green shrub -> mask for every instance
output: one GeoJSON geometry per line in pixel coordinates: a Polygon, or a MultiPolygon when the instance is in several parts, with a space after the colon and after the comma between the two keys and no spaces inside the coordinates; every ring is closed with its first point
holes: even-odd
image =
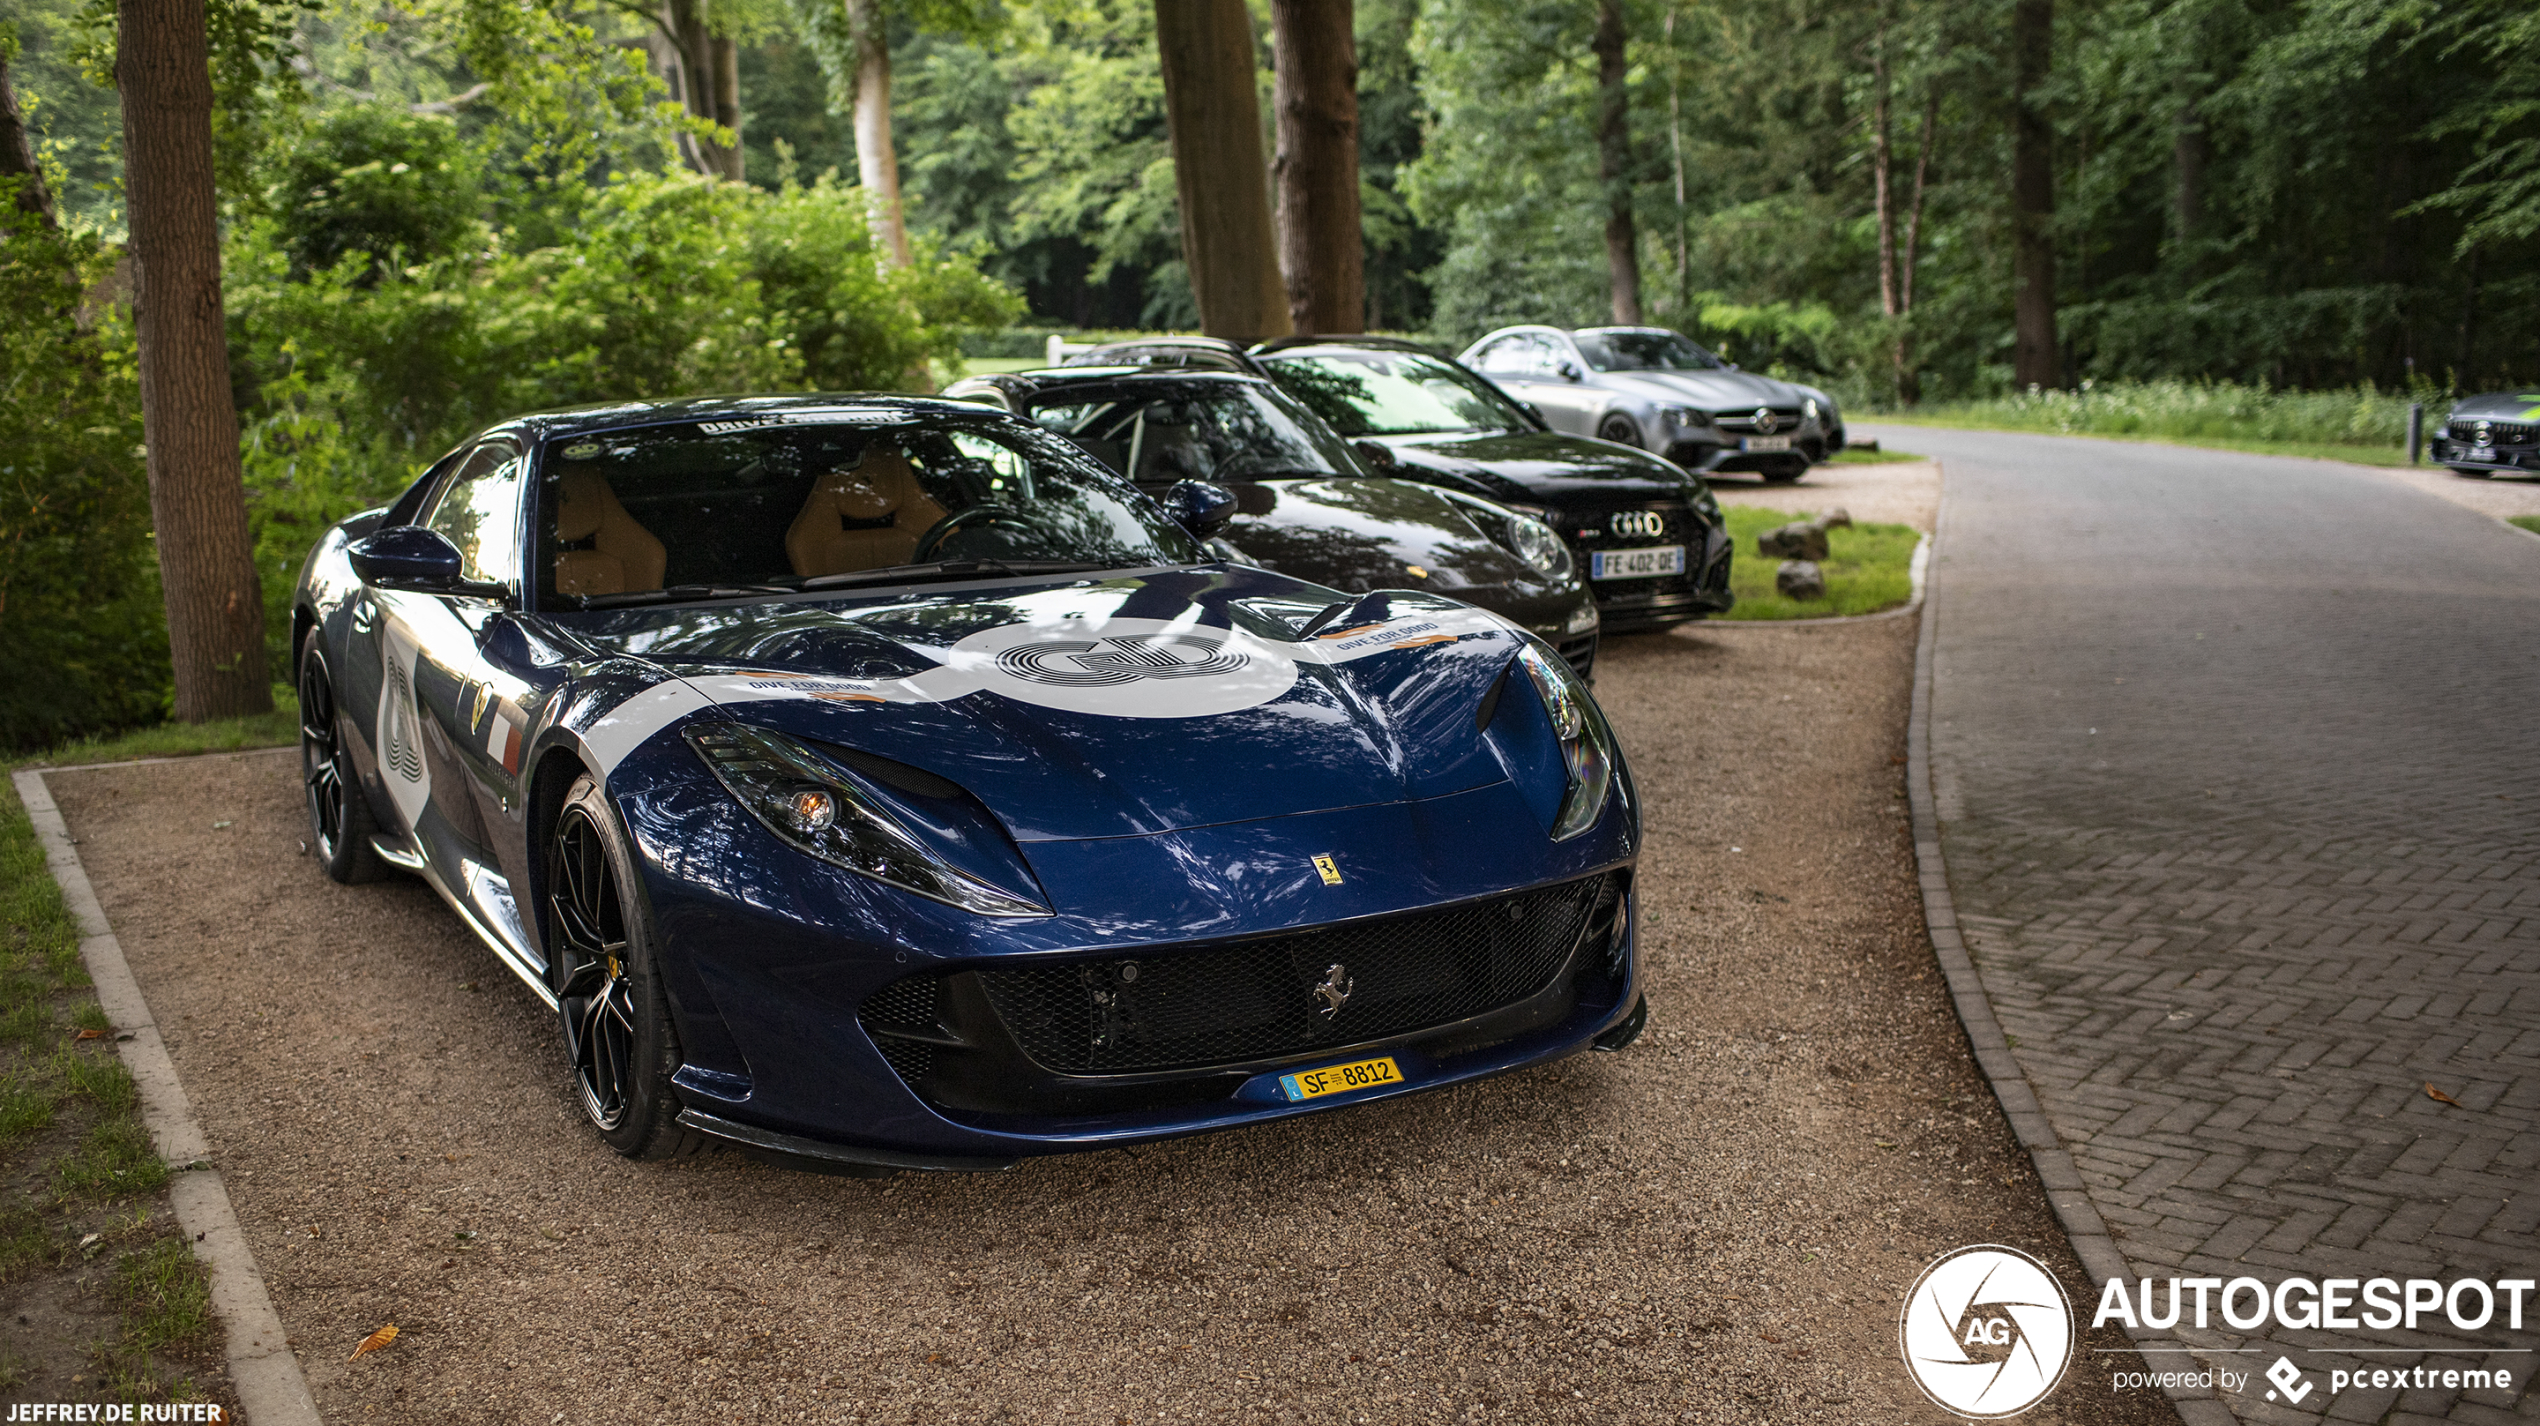
{"type": "MultiPolygon", "coordinates": [[[[0,748],[29,748],[163,718],[170,679],[156,567],[149,541],[149,507],[131,329],[126,312],[112,304],[116,259],[92,234],[59,232],[13,218],[0,236],[0,748]]],[[[13,214],[17,179],[0,180],[0,212],[13,214]]]]}
{"type": "Polygon", "coordinates": [[[2415,393],[2384,391],[2370,384],[2340,390],[2298,391],[2223,382],[2157,381],[2085,382],[2079,391],[2044,390],[1979,400],[1926,403],[1909,413],[1915,420],[2067,434],[2399,448],[2405,444],[2409,405],[2427,402],[2429,430],[2441,418],[2440,395],[2430,389],[2415,393]]]}

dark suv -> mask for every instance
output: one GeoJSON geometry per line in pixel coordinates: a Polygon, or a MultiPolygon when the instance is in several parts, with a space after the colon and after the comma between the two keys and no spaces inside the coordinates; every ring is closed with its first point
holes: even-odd
{"type": "Polygon", "coordinates": [[[1247,349],[1210,338],[1148,338],[1095,347],[1068,362],[1256,372],[1268,376],[1354,443],[1372,466],[1389,475],[1476,494],[1543,519],[1571,545],[1596,597],[1605,633],[1625,633],[1663,628],[1731,608],[1731,549],[1719,507],[1700,478],[1651,453],[1621,444],[1554,431],[1533,411],[1463,365],[1408,342],[1380,337],[1288,337],[1247,349]]]}

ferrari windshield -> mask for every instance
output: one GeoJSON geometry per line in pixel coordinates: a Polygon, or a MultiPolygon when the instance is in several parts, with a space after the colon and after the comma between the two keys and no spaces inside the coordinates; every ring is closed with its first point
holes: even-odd
{"type": "Polygon", "coordinates": [[[1090,398],[1074,392],[1056,391],[1032,407],[1029,418],[1146,487],[1168,486],[1183,479],[1222,482],[1301,476],[1361,475],[1345,446],[1321,423],[1261,381],[1231,381],[1145,386],[1090,398]]]}
{"type": "Polygon", "coordinates": [[[805,412],[791,419],[690,423],[574,435],[548,443],[542,467],[539,567],[544,599],[584,607],[956,576],[1191,562],[1196,547],[1157,507],[1062,444],[1029,430],[943,423],[833,420],[805,412]]]}
{"type": "Polygon", "coordinates": [[[1584,331],[1573,334],[1580,352],[1596,371],[1663,370],[1715,370],[1725,365],[1718,357],[1679,334],[1664,331],[1618,330],[1597,332],[1584,331]]]}
{"type": "Polygon", "coordinates": [[[1533,428],[1504,396],[1482,379],[1452,363],[1419,353],[1370,350],[1271,358],[1270,364],[1280,384],[1346,437],[1447,433],[1528,431],[1533,428]]]}

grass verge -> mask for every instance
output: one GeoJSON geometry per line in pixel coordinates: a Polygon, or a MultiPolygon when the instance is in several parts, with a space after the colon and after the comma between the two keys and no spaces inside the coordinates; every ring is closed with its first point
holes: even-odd
{"type": "Polygon", "coordinates": [[[2540,535],[2540,516],[2514,516],[2508,518],[2508,523],[2525,530],[2540,535]]]}
{"type": "Polygon", "coordinates": [[[2372,466],[2403,467],[2409,464],[2404,448],[2348,444],[2094,430],[2062,430],[2043,425],[1988,419],[1980,412],[1933,411],[1910,414],[1883,413],[1852,418],[1865,422],[1921,427],[1989,430],[2087,436],[2092,438],[2176,445],[2298,458],[2335,460],[2372,466]]]}
{"type": "MultiPolygon", "coordinates": [[[[78,931],[13,787],[0,792],[0,1180],[13,1186],[0,1192],[0,1313],[12,1321],[12,1349],[0,1362],[0,1390],[42,1400],[134,1404],[207,1398],[198,1383],[221,1373],[205,1268],[195,1259],[165,1195],[169,1174],[141,1118],[137,1089],[92,990],[78,948],[78,931]],[[114,1326],[99,1336],[101,1308],[114,1326]]],[[[14,766],[44,766],[217,752],[287,743],[296,736],[296,710],[288,701],[274,714],[202,725],[174,724],[60,746],[14,766]]]]}
{"type": "Polygon", "coordinates": [[[1876,464],[1924,461],[1929,458],[1919,454],[1881,449],[1870,450],[1848,447],[1830,458],[1828,464],[1876,464]]]}
{"type": "Polygon", "coordinates": [[[1728,531],[1736,547],[1731,579],[1737,605],[1722,618],[1730,620],[1782,620],[1838,617],[1870,613],[1904,604],[1912,597],[1910,560],[1921,535],[1911,527],[1899,524],[1861,524],[1829,532],[1829,558],[1820,563],[1827,589],[1826,598],[1802,602],[1781,596],[1774,581],[1780,561],[1756,553],[1756,538],[1767,530],[1810,517],[1803,514],[1739,505],[1724,506],[1728,531]]]}

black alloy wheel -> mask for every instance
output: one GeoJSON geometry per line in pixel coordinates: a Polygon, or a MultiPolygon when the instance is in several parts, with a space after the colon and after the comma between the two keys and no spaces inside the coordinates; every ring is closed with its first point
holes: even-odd
{"type": "Polygon", "coordinates": [[[1626,416],[1618,413],[1609,415],[1599,424],[1598,437],[1611,442],[1636,447],[1641,447],[1640,435],[1635,423],[1626,416]]]}
{"type": "Polygon", "coordinates": [[[558,814],[546,855],[548,953],[576,1099],[603,1141],[623,1156],[641,1159],[673,1156],[699,1148],[701,1138],[677,1125],[678,1102],[669,1080],[680,1058],[642,908],[633,896],[632,861],[613,813],[595,781],[587,775],[576,780],[558,814]]]}
{"type": "Polygon", "coordinates": [[[302,656],[299,674],[300,736],[304,786],[310,819],[310,846],[331,879],[345,885],[379,880],[387,869],[370,843],[376,828],[342,745],[341,727],[325,662],[312,635],[302,656]]]}

